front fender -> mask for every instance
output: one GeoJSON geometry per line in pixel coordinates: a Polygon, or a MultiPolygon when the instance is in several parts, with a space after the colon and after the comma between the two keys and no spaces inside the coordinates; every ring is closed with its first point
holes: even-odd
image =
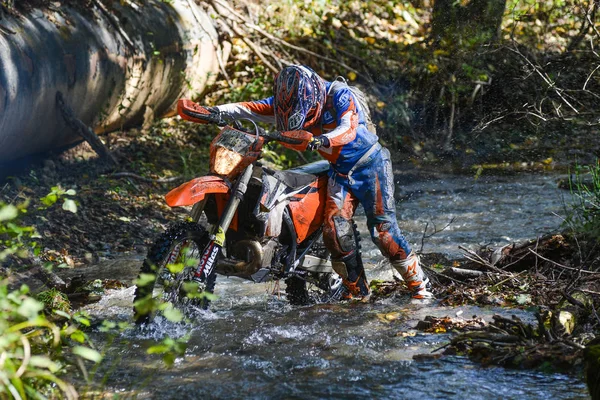
{"type": "Polygon", "coordinates": [[[191,180],[170,191],[165,197],[167,205],[171,207],[184,206],[190,206],[204,199],[206,194],[215,193],[227,193],[231,190],[229,186],[222,178],[215,176],[205,176],[191,180]]]}

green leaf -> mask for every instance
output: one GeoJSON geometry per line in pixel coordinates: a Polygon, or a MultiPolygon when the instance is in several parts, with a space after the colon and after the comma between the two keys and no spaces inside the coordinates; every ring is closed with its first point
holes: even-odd
{"type": "Polygon", "coordinates": [[[75,318],[76,321],[80,324],[87,327],[90,327],[91,324],[89,319],[85,317],[76,315],[75,318]]]}
{"type": "Polygon", "coordinates": [[[66,191],[65,194],[68,195],[72,196],[76,194],[76,191],[74,189],[70,189],[66,191]]]}
{"type": "Polygon", "coordinates": [[[62,208],[67,211],[69,211],[73,213],[77,213],[77,206],[75,201],[71,199],[64,199],[64,202],[62,208]]]}
{"type": "Polygon", "coordinates": [[[160,344],[158,345],[152,346],[148,348],[147,353],[148,354],[162,354],[168,352],[170,348],[170,346],[164,344],[160,344]]]}
{"type": "Polygon", "coordinates": [[[168,367],[169,365],[169,367],[173,365],[176,359],[176,355],[172,353],[167,353],[163,356],[163,360],[168,367]]]}
{"type": "Polygon", "coordinates": [[[128,329],[132,327],[132,324],[128,322],[124,321],[122,321],[117,324],[117,325],[120,330],[124,330],[128,329]]]}
{"type": "Polygon", "coordinates": [[[181,272],[185,267],[186,266],[182,263],[171,263],[166,266],[169,271],[174,274],[181,272]]]}
{"type": "Polygon", "coordinates": [[[56,193],[52,192],[47,195],[47,196],[40,198],[40,201],[45,205],[48,207],[53,206],[51,205],[55,204],[58,199],[58,195],[56,193]]]}
{"type": "Polygon", "coordinates": [[[0,222],[5,221],[11,220],[17,217],[18,215],[18,210],[16,206],[12,205],[7,205],[0,208],[0,222]]]}
{"type": "Polygon", "coordinates": [[[44,306],[41,302],[29,297],[28,297],[23,300],[17,311],[20,315],[26,318],[31,319],[37,316],[39,312],[43,310],[44,306]]]}
{"type": "Polygon", "coordinates": [[[106,320],[103,320],[102,325],[99,329],[102,332],[108,332],[112,329],[113,329],[117,326],[115,322],[106,320]]]}
{"type": "Polygon", "coordinates": [[[55,314],[63,317],[70,320],[71,319],[71,315],[68,313],[64,311],[60,310],[53,310],[54,315],[55,314]]]}
{"type": "Polygon", "coordinates": [[[164,317],[168,319],[169,321],[177,323],[177,322],[181,322],[183,319],[183,314],[177,309],[170,305],[170,306],[166,308],[163,312],[164,317]]]}
{"type": "Polygon", "coordinates": [[[138,286],[145,286],[154,282],[156,278],[157,277],[153,274],[141,273],[137,280],[134,283],[138,286]]]}
{"type": "Polygon", "coordinates": [[[98,363],[102,360],[102,355],[97,351],[93,349],[81,346],[77,346],[72,349],[73,353],[85,359],[98,363]]]}
{"type": "Polygon", "coordinates": [[[70,338],[80,343],[84,343],[86,338],[85,334],[79,330],[75,330],[70,336],[70,338]]]}
{"type": "Polygon", "coordinates": [[[34,367],[47,369],[54,373],[55,372],[56,372],[60,369],[59,365],[54,362],[51,360],[46,356],[44,356],[34,355],[33,357],[32,355],[29,361],[29,365],[34,367]]]}

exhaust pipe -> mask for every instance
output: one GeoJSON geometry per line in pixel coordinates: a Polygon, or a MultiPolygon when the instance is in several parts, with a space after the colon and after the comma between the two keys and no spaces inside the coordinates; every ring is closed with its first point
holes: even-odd
{"type": "Polygon", "coordinates": [[[264,251],[262,246],[257,240],[241,240],[236,245],[236,249],[240,252],[244,250],[248,251],[250,260],[249,262],[238,260],[240,259],[224,258],[218,261],[216,267],[217,272],[224,275],[248,278],[259,270],[262,265],[264,257],[264,251]]]}

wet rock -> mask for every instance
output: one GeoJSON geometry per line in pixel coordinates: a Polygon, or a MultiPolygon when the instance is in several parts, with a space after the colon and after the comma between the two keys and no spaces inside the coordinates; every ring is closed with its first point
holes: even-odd
{"type": "Polygon", "coordinates": [[[95,265],[90,266],[86,266],[65,270],[60,270],[56,273],[62,278],[76,280],[83,282],[93,281],[98,279],[103,280],[113,280],[117,279],[124,284],[131,285],[138,276],[142,261],[140,258],[121,258],[119,259],[102,261],[95,265]]]}

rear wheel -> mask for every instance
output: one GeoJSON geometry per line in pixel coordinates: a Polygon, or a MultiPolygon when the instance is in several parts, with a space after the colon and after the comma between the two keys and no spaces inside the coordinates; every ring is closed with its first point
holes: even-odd
{"type": "MultiPolygon", "coordinates": [[[[286,294],[289,303],[293,305],[303,305],[326,302],[337,301],[341,297],[342,285],[341,279],[335,272],[327,273],[320,273],[304,271],[300,267],[296,275],[286,279],[286,294]]],[[[324,259],[329,259],[329,252],[324,244],[321,235],[312,246],[307,254],[324,259]]]]}
{"type": "Polygon", "coordinates": [[[310,297],[306,288],[306,281],[300,277],[294,276],[285,280],[286,288],[286,293],[288,302],[293,305],[304,305],[310,303],[310,297]]]}
{"type": "Polygon", "coordinates": [[[343,287],[341,278],[335,273],[304,273],[300,272],[297,276],[293,276],[285,280],[286,286],[286,293],[288,302],[293,305],[305,305],[317,303],[325,303],[339,300],[341,296],[343,287]]]}
{"type": "Polygon", "coordinates": [[[207,230],[195,222],[176,224],[163,233],[151,248],[142,266],[139,277],[134,299],[134,319],[137,324],[149,321],[162,304],[169,303],[174,307],[192,305],[207,309],[209,301],[206,297],[205,293],[213,293],[217,274],[213,271],[204,284],[199,284],[191,280],[199,263],[204,249],[210,240],[207,230]]]}

